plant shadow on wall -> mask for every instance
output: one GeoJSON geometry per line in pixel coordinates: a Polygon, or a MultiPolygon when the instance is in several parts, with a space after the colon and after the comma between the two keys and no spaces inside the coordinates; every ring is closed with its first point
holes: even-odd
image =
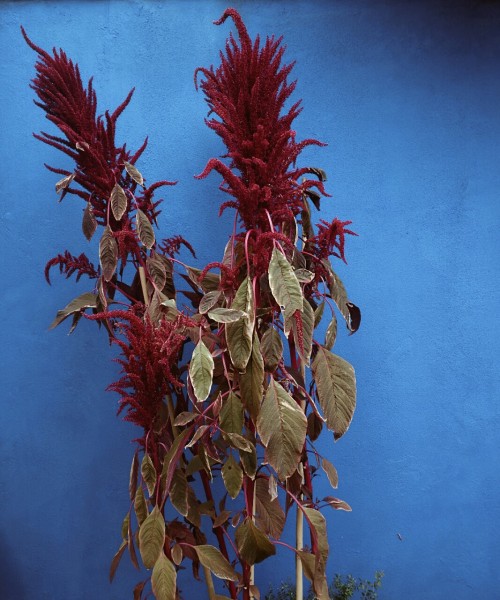
{"type": "Polygon", "coordinates": [[[322,471],[335,489],[339,479],[334,465],[314,446],[325,424],[337,440],[347,431],[355,408],[355,376],[352,366],[331,351],[337,337],[337,311],[352,334],[360,327],[360,311],[350,300],[330,261],[332,256],[345,261],[345,238],[352,234],[349,221],[313,222],[312,212],[319,209],[326,176],[322,169],[296,166],[304,147],[323,144],[313,139],[297,141],[292,125],[300,110],[300,101],[285,109],[296,83],[287,81],[294,64],[283,64],[281,39],[251,40],[238,12],[228,8],[216,25],[232,17],[238,36],[230,36],[218,67],[197,69],[194,82],[202,89],[210,110],[206,124],[221,137],[227,148],[226,160],[210,159],[200,178],[215,171],[223,178],[220,187],[229,197],[219,210],[235,209],[234,227],[220,259],[199,269],[185,264],[178,257],[182,245],[195,255],[190,243],[178,234],[160,240],[155,232],[161,203],[156,194],[169,180],[149,184],[136,166],[148,142],[133,152],[115,141],[116,122],[132,98],[132,91],[118,108],[99,117],[92,80],[84,87],[78,68],[61,50],[50,55],[30,41],[23,29],[26,41],[39,56],[32,86],[48,119],[61,130],[60,136],[44,133],[34,136],[68,155],[76,163],[73,171],[47,167],[61,177],[55,188],[61,199],[73,196],[83,201],[82,231],[89,241],[99,231],[98,262],[66,250],[49,261],[45,273],[49,282],[52,268],[58,268],[63,276],[89,279],[90,289],[57,312],[53,328],[70,318],[72,332],[84,317],[104,328],[118,349],[122,376],[108,388],[119,394],[119,413],[141,429],[129,478],[130,508],[122,523],[122,541],[110,567],[111,580],[126,551],[135,567],[149,570],[133,590],[136,600],[146,596],[150,588],[158,600],[182,597],[176,585],[177,571],[190,563],[196,579],[203,570],[209,598],[260,598],[253,567],[284,548],[295,560],[299,598],[304,574],[319,599],[329,598],[325,572],[329,550],[323,509],[351,510],[347,503],[331,495],[318,499],[314,494],[314,480],[322,471]],[[289,513],[296,517],[296,548],[279,539],[289,513]],[[329,321],[325,339],[317,340],[314,331],[325,316],[329,321]],[[215,593],[213,575],[224,582],[226,596],[215,593]],[[192,309],[178,310],[178,294],[188,299],[192,309]]]}

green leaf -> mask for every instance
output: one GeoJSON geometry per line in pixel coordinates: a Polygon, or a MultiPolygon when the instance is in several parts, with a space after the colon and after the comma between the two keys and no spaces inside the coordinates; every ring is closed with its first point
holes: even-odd
{"type": "Polygon", "coordinates": [[[245,372],[240,375],[240,390],[242,401],[245,407],[254,421],[257,419],[263,397],[264,385],[264,366],[259,339],[256,330],[253,337],[253,342],[250,360],[248,361],[245,372]]]}
{"type": "Polygon", "coordinates": [[[257,466],[257,458],[255,445],[251,444],[251,451],[239,450],[240,458],[244,471],[249,478],[254,479],[256,474],[257,466]]]}
{"type": "Polygon", "coordinates": [[[321,433],[323,426],[323,420],[313,411],[308,415],[307,419],[308,423],[307,434],[311,441],[315,441],[321,433]]]}
{"type": "Polygon", "coordinates": [[[354,370],[350,364],[338,356],[333,354],[322,346],[318,346],[316,355],[312,364],[313,377],[316,383],[318,398],[325,417],[328,428],[334,431],[334,437],[337,441],[348,429],[352,419],[356,403],[356,384],[354,370]]]}
{"type": "Polygon", "coordinates": [[[205,401],[209,395],[212,384],[214,365],[214,361],[206,345],[200,339],[193,352],[189,368],[189,374],[197,400],[201,402],[205,401]]]}
{"type": "Polygon", "coordinates": [[[299,268],[294,271],[296,277],[300,284],[301,283],[310,283],[314,278],[314,273],[304,268],[299,268]]]}
{"type": "Polygon", "coordinates": [[[142,186],[144,185],[143,177],[142,175],[136,167],[132,164],[128,162],[124,161],[124,166],[127,172],[132,179],[138,184],[142,186]]]}
{"type": "Polygon", "coordinates": [[[111,563],[110,568],[109,578],[110,582],[112,582],[124,552],[127,546],[127,542],[125,540],[121,543],[120,547],[114,556],[111,563]]]}
{"type": "Polygon", "coordinates": [[[182,426],[188,424],[199,416],[199,414],[194,412],[184,411],[177,415],[174,421],[174,425],[177,426],[182,426]]]}
{"type": "Polygon", "coordinates": [[[148,489],[150,497],[153,495],[155,488],[157,479],[157,475],[156,470],[152,461],[148,454],[146,453],[143,458],[141,464],[141,474],[148,489]]]}
{"type": "Polygon", "coordinates": [[[272,499],[269,490],[269,483],[265,478],[259,477],[255,482],[255,516],[257,526],[263,531],[274,538],[279,539],[283,531],[285,523],[285,514],[277,498],[272,499]]]}
{"type": "Polygon", "coordinates": [[[353,511],[352,510],[352,509],[348,503],[344,501],[337,498],[330,496],[323,498],[323,502],[324,501],[335,510],[343,510],[349,512],[353,511]]]}
{"type": "Polygon", "coordinates": [[[60,180],[55,184],[55,189],[57,194],[61,193],[64,190],[71,184],[77,174],[73,173],[67,176],[66,176],[60,180]]]}
{"type": "Polygon", "coordinates": [[[338,276],[333,270],[329,261],[323,259],[322,263],[325,267],[328,273],[327,285],[329,289],[331,296],[345,320],[348,328],[353,333],[358,330],[361,319],[361,313],[359,308],[348,300],[348,297],[344,285],[338,276]]]}
{"type": "Polygon", "coordinates": [[[156,505],[140,527],[139,532],[139,548],[143,563],[147,569],[151,569],[155,564],[162,551],[163,545],[165,538],[165,522],[162,514],[156,505]]]}
{"type": "Polygon", "coordinates": [[[332,314],[332,318],[327,328],[325,338],[325,347],[330,351],[335,342],[337,334],[337,320],[335,314],[332,314]]]}
{"type": "Polygon", "coordinates": [[[307,507],[303,507],[304,513],[310,527],[315,535],[318,549],[318,556],[321,557],[323,564],[326,566],[329,550],[326,527],[326,521],[323,515],[318,510],[307,507]]]}
{"type": "Polygon", "coordinates": [[[86,239],[89,241],[91,240],[97,228],[97,221],[94,214],[92,205],[87,201],[86,207],[83,214],[82,225],[82,231],[86,239]]]}
{"type": "Polygon", "coordinates": [[[283,345],[281,337],[278,331],[273,327],[269,327],[262,337],[261,346],[261,350],[266,371],[273,373],[278,366],[283,355],[283,345]]]}
{"type": "Polygon", "coordinates": [[[97,296],[91,292],[87,292],[74,299],[65,307],[57,312],[56,317],[48,329],[53,329],[66,319],[70,315],[77,313],[86,308],[95,308],[97,305],[97,296]]]}
{"type": "Polygon", "coordinates": [[[200,283],[199,279],[202,273],[202,270],[192,267],[187,267],[188,276],[195,285],[201,288],[204,292],[217,291],[219,287],[220,281],[220,276],[216,274],[208,272],[204,275],[203,279],[200,283]]]}
{"type": "Polygon", "coordinates": [[[254,304],[252,287],[248,278],[245,278],[238,290],[233,301],[232,309],[244,311],[248,315],[233,323],[227,323],[225,328],[226,338],[231,360],[235,368],[242,373],[245,370],[251,355],[252,348],[254,304]]]}
{"type": "Polygon", "coordinates": [[[230,454],[222,468],[221,472],[224,484],[231,498],[235,499],[240,492],[243,480],[243,472],[240,465],[235,460],[231,454],[230,454]]]}
{"type": "Polygon", "coordinates": [[[153,228],[148,218],[144,212],[137,208],[136,215],[136,228],[139,239],[146,248],[151,249],[155,242],[155,236],[153,228]]]}
{"type": "Polygon", "coordinates": [[[127,209],[128,202],[127,197],[122,187],[116,182],[111,193],[110,200],[111,210],[116,221],[120,221],[127,209]]]}
{"type": "MultiPolygon", "coordinates": [[[[156,253],[152,253],[152,255],[147,258],[146,262],[146,266],[151,279],[156,289],[161,292],[165,286],[167,278],[167,275],[165,265],[162,259],[156,253]]],[[[175,306],[175,300],[174,302],[174,308],[175,306]]]]}
{"type": "Polygon", "coordinates": [[[324,311],[325,303],[323,300],[317,307],[314,312],[314,329],[318,326],[321,321],[324,311]]]}
{"type": "Polygon", "coordinates": [[[303,311],[303,297],[301,287],[292,267],[283,254],[276,249],[273,250],[268,272],[270,288],[275,299],[279,306],[284,308],[284,312],[285,320],[289,319],[296,310],[303,311]]]}
{"type": "Polygon", "coordinates": [[[187,516],[189,510],[188,501],[188,485],[185,472],[181,469],[177,468],[174,473],[172,481],[172,486],[170,492],[170,500],[175,509],[183,516],[187,516]]]}
{"type": "Polygon", "coordinates": [[[329,462],[326,458],[322,458],[321,464],[322,468],[326,474],[331,485],[335,490],[338,485],[338,474],[336,469],[333,464],[329,462]]]}
{"type": "Polygon", "coordinates": [[[217,290],[206,293],[200,301],[199,310],[200,314],[205,314],[215,306],[219,300],[221,296],[222,292],[217,290]]]}
{"type": "Polygon", "coordinates": [[[199,560],[202,565],[210,570],[214,575],[223,580],[238,581],[240,578],[229,562],[218,549],[211,545],[195,545],[193,547],[197,554],[199,560]]]}
{"type": "Polygon", "coordinates": [[[102,271],[102,275],[105,281],[109,282],[115,273],[118,261],[118,245],[109,226],[104,229],[99,245],[99,258],[102,271]]]}
{"type": "Polygon", "coordinates": [[[242,435],[235,433],[227,433],[224,437],[228,439],[231,446],[239,450],[246,452],[251,452],[254,447],[252,443],[242,435]]]}
{"type": "Polygon", "coordinates": [[[213,320],[219,323],[233,323],[240,320],[245,316],[247,316],[245,312],[241,310],[236,310],[232,308],[215,308],[208,311],[208,316],[213,320]]]}
{"type": "Polygon", "coordinates": [[[276,471],[280,480],[284,480],[294,473],[300,460],[306,435],[307,425],[307,420],[303,411],[296,402],[285,390],[280,384],[271,379],[261,409],[257,423],[257,430],[266,449],[266,459],[276,471]]]}
{"type": "Polygon", "coordinates": [[[185,446],[187,439],[191,436],[194,426],[191,425],[180,433],[174,440],[163,460],[163,464],[161,476],[161,483],[163,487],[163,501],[165,500],[168,493],[169,493],[176,466],[186,446],[185,446]]]}
{"type": "Polygon", "coordinates": [[[134,503],[134,509],[139,526],[145,521],[148,515],[148,510],[142,486],[138,486],[135,496],[134,503]]]}
{"type": "Polygon", "coordinates": [[[241,433],[243,427],[244,419],[243,406],[239,397],[231,391],[223,404],[219,417],[220,423],[220,428],[227,433],[241,433]]]}
{"type": "Polygon", "coordinates": [[[245,561],[250,565],[256,564],[261,562],[270,556],[276,554],[276,549],[265,534],[253,524],[252,520],[248,518],[236,529],[235,538],[238,550],[245,561]]]}
{"type": "Polygon", "coordinates": [[[151,578],[152,589],[155,596],[156,600],[176,600],[176,570],[174,564],[161,552],[154,565],[151,578]]]}
{"type": "Polygon", "coordinates": [[[174,544],[171,551],[172,559],[175,565],[179,566],[181,564],[183,557],[183,552],[182,548],[183,547],[178,544],[174,544]]]}

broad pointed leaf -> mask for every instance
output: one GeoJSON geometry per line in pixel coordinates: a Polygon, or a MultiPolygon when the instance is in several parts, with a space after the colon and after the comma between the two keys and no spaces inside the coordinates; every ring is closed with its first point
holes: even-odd
{"type": "Polygon", "coordinates": [[[110,568],[109,578],[110,582],[112,582],[122,557],[127,546],[127,541],[123,540],[118,550],[114,556],[111,563],[110,568]]]}
{"type": "Polygon", "coordinates": [[[335,510],[343,510],[349,512],[353,511],[352,510],[351,506],[346,502],[340,499],[330,496],[323,498],[323,502],[324,501],[335,510]]]}
{"type": "Polygon", "coordinates": [[[240,391],[243,404],[254,421],[257,419],[263,397],[264,385],[264,364],[261,352],[260,344],[257,332],[255,330],[254,334],[251,354],[250,359],[247,364],[245,372],[240,375],[240,391]]]}
{"type": "Polygon", "coordinates": [[[221,429],[227,433],[241,433],[243,426],[244,420],[243,407],[240,399],[234,392],[230,392],[228,396],[224,402],[219,416],[221,429]]]}
{"type": "Polygon", "coordinates": [[[210,570],[214,575],[223,580],[238,581],[239,577],[238,575],[229,562],[218,549],[211,545],[195,545],[193,547],[197,554],[199,560],[202,565],[210,570]]]}
{"type": "Polygon", "coordinates": [[[281,337],[278,331],[273,327],[269,327],[262,337],[261,346],[261,350],[266,371],[273,373],[278,366],[283,354],[283,345],[281,337]]]}
{"type": "Polygon", "coordinates": [[[142,486],[138,486],[135,496],[134,501],[134,509],[139,526],[139,528],[146,519],[148,515],[148,510],[142,486]]]}
{"type": "Polygon", "coordinates": [[[135,165],[125,161],[124,166],[127,172],[132,179],[138,184],[142,186],[144,185],[143,176],[135,166],[135,165]]]}
{"type": "Polygon", "coordinates": [[[177,595],[176,590],[176,569],[172,562],[171,562],[162,551],[154,565],[151,578],[152,587],[156,600],[176,600],[177,595]]]}
{"type": "Polygon", "coordinates": [[[242,318],[234,323],[227,323],[225,328],[226,334],[226,338],[231,360],[235,368],[240,371],[244,371],[250,358],[252,349],[253,323],[253,319],[254,305],[252,288],[248,278],[245,278],[238,290],[233,301],[231,308],[246,312],[248,316],[242,318]]]}
{"type": "Polygon", "coordinates": [[[127,197],[122,187],[117,183],[116,183],[111,193],[110,200],[111,210],[115,219],[118,221],[120,221],[127,209],[128,202],[127,197]]]}
{"type": "Polygon", "coordinates": [[[215,306],[218,302],[221,296],[222,292],[218,290],[213,290],[215,291],[208,292],[204,295],[200,301],[199,307],[199,311],[201,314],[205,314],[215,306]]]}
{"type": "Polygon", "coordinates": [[[156,289],[160,292],[164,289],[167,279],[167,274],[165,264],[161,258],[161,257],[154,253],[146,259],[146,263],[147,269],[151,279],[156,289]]]}
{"type": "Polygon", "coordinates": [[[157,475],[156,470],[152,461],[148,454],[146,453],[143,458],[141,464],[141,474],[148,489],[149,495],[152,496],[156,485],[157,475]]]}
{"type": "Polygon", "coordinates": [[[331,350],[335,343],[337,334],[337,320],[335,314],[332,314],[332,318],[327,328],[325,336],[325,347],[329,350],[331,350]]]}
{"type": "Polygon", "coordinates": [[[99,245],[99,256],[102,273],[104,280],[108,282],[111,280],[116,270],[118,259],[118,245],[109,226],[104,229],[99,245]]]}
{"type": "Polygon", "coordinates": [[[86,207],[83,214],[82,225],[82,231],[87,240],[91,240],[97,228],[97,221],[94,214],[92,205],[87,201],[86,207]]]}
{"type": "Polygon", "coordinates": [[[333,354],[322,346],[318,346],[316,355],[312,364],[312,371],[317,389],[319,401],[325,417],[328,428],[334,431],[335,440],[339,439],[348,429],[352,419],[356,403],[356,384],[354,370],[350,364],[338,356],[333,354]]]}
{"type": "Polygon", "coordinates": [[[322,458],[321,464],[322,468],[326,474],[331,485],[335,490],[338,485],[338,474],[336,469],[333,464],[326,459],[327,458],[322,458]]]}
{"type": "Polygon", "coordinates": [[[231,453],[222,468],[221,472],[225,487],[232,499],[235,499],[240,492],[243,480],[243,472],[240,465],[235,460],[231,453]]]}
{"type": "Polygon", "coordinates": [[[248,518],[236,529],[235,536],[237,547],[243,559],[250,565],[256,564],[261,562],[270,556],[276,554],[276,549],[265,534],[253,523],[251,519],[248,518]]]}
{"type": "Polygon", "coordinates": [[[55,189],[57,194],[61,193],[64,190],[71,184],[77,174],[73,173],[71,174],[66,176],[60,180],[55,184],[55,189]]]}
{"type": "Polygon", "coordinates": [[[269,284],[273,295],[278,305],[284,308],[285,319],[289,319],[296,310],[302,311],[303,307],[303,297],[301,287],[292,267],[283,254],[274,248],[268,270],[269,284]]]}
{"type": "Polygon", "coordinates": [[[232,308],[215,308],[208,311],[208,315],[210,318],[218,323],[233,323],[247,316],[245,312],[241,310],[236,310],[232,308]]]}
{"type": "Polygon", "coordinates": [[[172,481],[172,486],[170,492],[170,500],[175,509],[183,516],[187,516],[189,510],[188,499],[188,485],[185,473],[181,468],[176,468],[172,481]]]}
{"type": "Polygon", "coordinates": [[[214,361],[206,345],[200,339],[193,352],[189,369],[189,374],[197,401],[202,402],[208,398],[212,384],[214,365],[214,361]]]}
{"type": "Polygon", "coordinates": [[[285,390],[280,384],[271,379],[259,415],[257,423],[257,430],[266,449],[266,459],[276,471],[281,481],[294,473],[300,460],[307,430],[307,420],[303,411],[296,402],[285,390]]]}
{"type": "Polygon", "coordinates": [[[151,249],[155,242],[155,236],[153,228],[148,218],[144,212],[137,208],[136,215],[136,228],[139,239],[146,248],[151,249]]]}
{"type": "Polygon", "coordinates": [[[95,308],[97,305],[97,296],[91,292],[87,292],[74,299],[64,308],[58,311],[54,320],[48,329],[52,329],[56,327],[70,315],[77,313],[86,308],[95,308]]]}
{"type": "Polygon", "coordinates": [[[144,566],[148,569],[153,568],[162,550],[165,537],[165,522],[162,514],[156,505],[153,510],[139,528],[139,546],[140,552],[144,566]]]}
{"type": "Polygon", "coordinates": [[[255,516],[257,526],[263,531],[274,538],[279,539],[283,530],[285,523],[285,514],[277,498],[272,499],[269,489],[269,482],[264,478],[258,477],[255,482],[255,516]]]}

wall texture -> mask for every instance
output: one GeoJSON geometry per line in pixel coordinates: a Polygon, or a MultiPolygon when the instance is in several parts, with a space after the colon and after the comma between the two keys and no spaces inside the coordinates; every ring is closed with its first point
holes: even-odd
{"type": "MultiPolygon", "coordinates": [[[[500,405],[498,298],[500,189],[500,5],[496,2],[372,0],[258,1],[235,1],[252,34],[284,34],[288,61],[296,60],[297,96],[304,99],[304,110],[296,125],[299,138],[317,137],[329,143],[328,148],[309,150],[302,160],[326,169],[333,199],[324,203],[324,217],[350,219],[360,237],[348,239],[348,267],[337,265],[354,301],[363,308],[363,325],[355,337],[340,336],[338,351],[356,366],[359,388],[358,408],[350,431],[337,445],[326,435],[321,443],[340,473],[339,495],[353,506],[353,512],[329,514],[330,574],[338,572],[371,578],[376,568],[386,571],[381,597],[393,600],[496,598],[500,590],[498,528],[500,520],[500,405]]],[[[44,170],[43,163],[66,164],[54,151],[31,138],[31,131],[50,130],[28,87],[35,57],[20,36],[21,23],[35,42],[45,48],[62,47],[79,63],[84,79],[94,75],[101,107],[115,107],[134,85],[138,90],[123,117],[118,137],[135,147],[149,133],[151,145],[138,166],[151,179],[179,179],[178,186],[166,190],[161,232],[183,234],[197,247],[200,265],[220,254],[230,230],[231,216],[215,217],[221,199],[215,174],[202,182],[192,180],[209,158],[223,152],[220,143],[202,122],[207,110],[191,79],[196,66],[213,64],[232,25],[212,26],[227,4],[218,0],[1,1],[0,5],[0,166],[2,386],[0,432],[0,597],[4,600],[115,600],[130,597],[133,584],[143,578],[125,559],[112,586],[107,581],[108,564],[120,542],[120,523],[128,508],[126,490],[134,430],[115,417],[116,397],[103,391],[117,372],[106,339],[87,322],[68,338],[67,327],[46,331],[56,311],[76,295],[79,287],[55,276],[52,289],[42,279],[45,261],[67,247],[75,254],[86,249],[79,225],[81,206],[70,198],[58,206],[53,187],[57,177],[44,170]]],[[[292,577],[292,558],[284,554],[257,569],[262,586],[292,577]]],[[[202,589],[184,575],[185,598],[201,597],[202,589]]]]}

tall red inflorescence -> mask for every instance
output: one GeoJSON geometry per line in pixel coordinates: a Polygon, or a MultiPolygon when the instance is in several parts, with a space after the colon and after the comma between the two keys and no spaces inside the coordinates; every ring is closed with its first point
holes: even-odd
{"type": "Polygon", "coordinates": [[[295,88],[295,82],[287,82],[294,63],[282,65],[284,49],[280,38],[268,37],[261,48],[259,36],[252,42],[240,16],[235,9],[229,8],[215,24],[221,24],[231,16],[238,31],[239,43],[230,34],[225,54],[221,54],[221,65],[216,69],[198,68],[195,74],[195,83],[200,72],[204,77],[200,84],[213,117],[206,122],[223,140],[228,150],[229,166],[218,159],[210,160],[198,178],[206,177],[213,169],[225,179],[220,188],[234,198],[221,206],[221,212],[227,207],[235,207],[246,230],[271,231],[270,222],[290,222],[302,209],[304,192],[313,187],[324,193],[321,181],[307,179],[300,181],[311,169],[296,167],[296,159],[307,145],[324,145],[311,138],[298,143],[291,125],[300,112],[300,100],[286,112],[285,104],[295,88]]]}

